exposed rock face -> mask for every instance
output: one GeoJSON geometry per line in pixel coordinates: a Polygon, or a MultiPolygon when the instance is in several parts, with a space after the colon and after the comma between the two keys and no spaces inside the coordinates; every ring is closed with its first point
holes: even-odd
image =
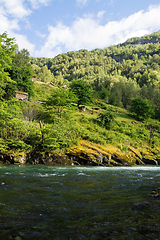
{"type": "Polygon", "coordinates": [[[67,154],[71,160],[75,163],[85,165],[89,165],[110,166],[124,166],[139,165],[143,165],[147,164],[152,165],[158,165],[160,161],[156,160],[157,156],[149,151],[143,152],[142,153],[137,149],[133,148],[132,146],[128,146],[128,150],[126,154],[121,152],[118,148],[111,146],[104,147],[100,145],[89,142],[82,140],[79,146],[73,146],[69,148],[67,154]]]}
{"type": "Polygon", "coordinates": [[[14,164],[14,160],[12,155],[8,154],[2,154],[0,157],[0,162],[3,163],[7,163],[14,164]]]}
{"type": "Polygon", "coordinates": [[[157,161],[153,159],[149,159],[143,158],[143,162],[146,164],[151,165],[158,165],[158,162],[157,161]]]}
{"type": "Polygon", "coordinates": [[[0,157],[0,161],[1,163],[12,164],[36,164],[55,165],[71,165],[72,161],[65,155],[59,155],[55,153],[42,153],[38,151],[34,151],[34,150],[32,151],[27,153],[21,152],[23,153],[20,153],[4,154],[1,156],[0,157]]]}
{"type": "Polygon", "coordinates": [[[157,38],[153,38],[151,39],[139,39],[133,42],[132,44],[135,45],[141,45],[153,43],[154,44],[159,44],[160,42],[160,38],[156,39],[157,38]]]}
{"type": "Polygon", "coordinates": [[[143,161],[145,164],[154,165],[159,165],[160,163],[159,155],[159,151],[158,147],[156,152],[155,153],[152,149],[152,151],[148,149],[142,150],[143,161]]]}
{"type": "Polygon", "coordinates": [[[37,164],[54,165],[71,165],[71,160],[65,155],[59,155],[55,153],[51,153],[45,152],[47,153],[41,153],[37,151],[33,151],[29,153],[28,152],[26,159],[26,163],[29,164],[37,164]]]}
{"type": "Polygon", "coordinates": [[[14,163],[21,164],[25,164],[26,162],[26,153],[22,152],[23,153],[17,153],[16,155],[16,153],[13,155],[12,155],[14,163]]]}
{"type": "Polygon", "coordinates": [[[73,146],[67,149],[66,150],[66,154],[58,154],[54,152],[41,152],[38,150],[33,150],[27,153],[22,152],[20,153],[11,153],[0,155],[0,163],[19,164],[34,164],[57,165],[80,165],[101,166],[122,166],[143,165],[147,164],[152,165],[160,165],[160,147],[155,150],[143,149],[138,150],[131,146],[129,146],[125,154],[119,149],[113,146],[109,145],[105,147],[98,144],[96,144],[87,141],[81,140],[78,146],[73,146]]]}
{"type": "Polygon", "coordinates": [[[84,165],[91,165],[110,166],[128,166],[135,165],[137,160],[138,164],[143,164],[145,163],[141,162],[141,159],[139,158],[132,152],[131,151],[129,155],[127,155],[123,153],[117,148],[112,146],[104,147],[100,145],[85,141],[80,141],[80,145],[78,146],[72,146],[72,147],[68,149],[67,155],[75,162],[77,162],[84,165]]]}

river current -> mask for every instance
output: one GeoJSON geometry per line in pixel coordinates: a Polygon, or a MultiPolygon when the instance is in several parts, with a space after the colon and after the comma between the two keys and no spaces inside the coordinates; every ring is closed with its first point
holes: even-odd
{"type": "Polygon", "coordinates": [[[149,193],[160,186],[160,167],[106,167],[62,167],[44,166],[0,165],[0,239],[4,240],[13,239],[17,240],[26,239],[51,239],[55,240],[102,239],[116,239],[137,240],[160,239],[160,199],[149,197],[149,193]]]}

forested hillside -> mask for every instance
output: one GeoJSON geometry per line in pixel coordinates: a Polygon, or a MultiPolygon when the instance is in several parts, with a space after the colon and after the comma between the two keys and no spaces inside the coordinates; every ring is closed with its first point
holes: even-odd
{"type": "Polygon", "coordinates": [[[98,93],[99,97],[106,100],[110,104],[126,108],[130,105],[130,99],[138,95],[139,95],[150,100],[152,104],[156,106],[157,118],[159,114],[158,111],[160,103],[159,87],[160,81],[160,43],[159,45],[160,37],[160,32],[158,32],[142,38],[134,38],[129,40],[123,44],[121,44],[103,49],[97,49],[90,51],[84,50],[80,50],[77,52],[70,52],[63,54],[61,54],[52,59],[40,58],[31,58],[31,63],[38,78],[45,82],[51,81],[58,86],[62,86],[70,83],[74,79],[82,79],[92,85],[93,89],[98,93]],[[42,69],[46,71],[49,77],[45,79],[41,77],[42,73],[42,69]]]}
{"type": "Polygon", "coordinates": [[[103,49],[95,49],[91,51],[83,50],[61,54],[53,58],[36,58],[29,56],[29,52],[25,49],[19,51],[14,38],[8,38],[7,33],[0,35],[0,53],[1,57],[0,74],[0,157],[3,162],[19,162],[21,158],[15,156],[24,156],[25,161],[32,162],[34,157],[34,163],[45,163],[45,158],[49,162],[54,163],[60,161],[57,163],[73,164],[130,165],[147,163],[160,164],[160,126],[159,122],[160,118],[160,31],[153,34],[139,38],[133,38],[121,44],[103,49]],[[15,91],[28,93],[28,101],[20,101],[15,98],[15,91]]]}

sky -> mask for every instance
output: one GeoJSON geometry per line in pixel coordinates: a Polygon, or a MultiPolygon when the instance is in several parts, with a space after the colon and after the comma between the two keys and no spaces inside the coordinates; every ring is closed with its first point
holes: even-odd
{"type": "Polygon", "coordinates": [[[132,37],[140,37],[160,30],[160,0],[136,0],[132,1],[128,0],[0,0],[0,34],[7,31],[9,37],[15,37],[16,41],[20,50],[24,48],[28,50],[31,56],[36,57],[46,57],[52,58],[59,54],[82,49],[92,50],[96,48],[103,48],[123,42],[132,37]]]}

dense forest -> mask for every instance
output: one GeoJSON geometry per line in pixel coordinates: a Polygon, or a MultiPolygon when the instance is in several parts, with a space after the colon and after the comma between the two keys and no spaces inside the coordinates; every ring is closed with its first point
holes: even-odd
{"type": "MultiPolygon", "coordinates": [[[[1,159],[10,154],[11,158],[15,163],[15,154],[22,152],[26,153],[36,151],[40,152],[44,155],[51,153],[57,156],[65,156],[66,161],[79,162],[78,158],[84,163],[85,159],[91,160],[97,153],[104,151],[103,158],[113,154],[106,149],[109,144],[116,151],[121,151],[122,156],[137,156],[131,161],[125,160],[125,164],[140,164],[143,156],[147,156],[143,162],[151,160],[149,155],[156,154],[154,163],[159,164],[160,127],[159,123],[160,115],[160,32],[158,32],[139,38],[133,38],[128,40],[124,43],[102,49],[96,49],[89,51],[82,49],[76,52],[72,51],[67,53],[61,54],[53,58],[37,58],[31,57],[26,49],[19,51],[14,38],[8,38],[7,33],[0,34],[0,79],[1,83],[0,88],[0,145],[1,159]],[[18,101],[15,96],[16,91],[28,93],[28,101],[18,101]]],[[[108,164],[124,164],[123,160],[112,156],[108,164]]],[[[97,157],[95,163],[99,165],[103,161],[97,162],[97,157]]]]}
{"type": "Polygon", "coordinates": [[[104,99],[110,104],[113,105],[126,108],[130,105],[130,100],[137,95],[139,95],[143,98],[150,100],[153,105],[156,106],[156,115],[159,116],[158,112],[160,101],[159,89],[160,73],[160,55],[159,57],[160,49],[160,33],[158,32],[139,39],[137,38],[129,40],[123,44],[121,44],[103,49],[97,49],[90,51],[84,50],[80,50],[77,52],[70,52],[63,54],[61,54],[52,59],[40,58],[30,58],[31,63],[36,77],[44,82],[52,82],[58,86],[69,85],[72,80],[82,79],[91,85],[93,89],[98,95],[99,98],[104,99]]]}

